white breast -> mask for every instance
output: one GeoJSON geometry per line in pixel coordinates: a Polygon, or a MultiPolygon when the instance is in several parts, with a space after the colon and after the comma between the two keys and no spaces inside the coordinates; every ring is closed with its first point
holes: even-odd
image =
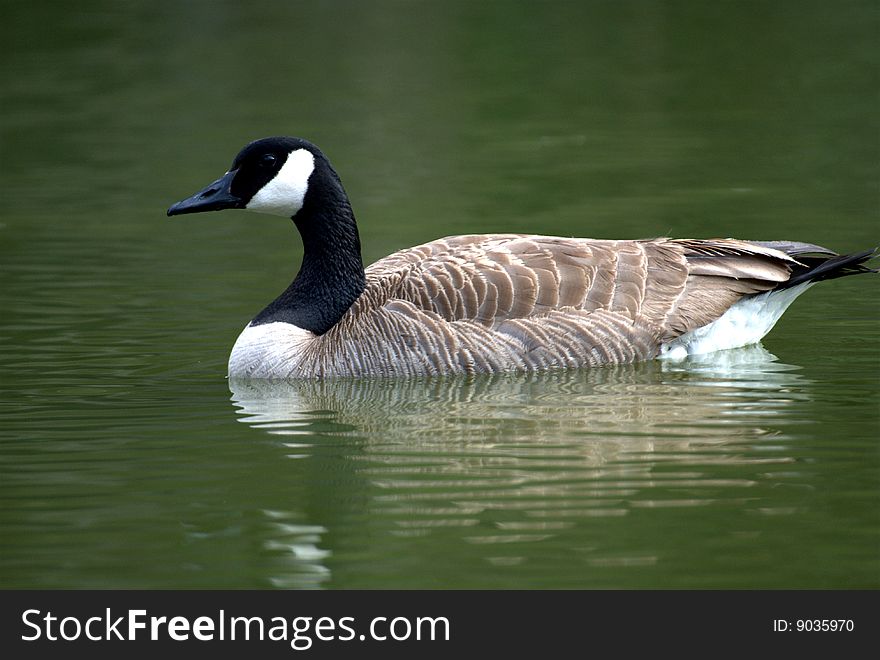
{"type": "Polygon", "coordinates": [[[249,324],[239,336],[233,348],[229,359],[228,372],[230,377],[273,378],[281,378],[296,375],[305,348],[317,338],[312,332],[288,323],[274,322],[253,326],[249,324]]]}

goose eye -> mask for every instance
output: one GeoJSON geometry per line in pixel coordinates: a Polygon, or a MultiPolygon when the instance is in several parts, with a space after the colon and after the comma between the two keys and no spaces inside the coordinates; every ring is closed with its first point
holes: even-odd
{"type": "Polygon", "coordinates": [[[270,168],[274,166],[277,160],[276,156],[272,154],[266,154],[261,157],[260,162],[260,166],[270,168]]]}

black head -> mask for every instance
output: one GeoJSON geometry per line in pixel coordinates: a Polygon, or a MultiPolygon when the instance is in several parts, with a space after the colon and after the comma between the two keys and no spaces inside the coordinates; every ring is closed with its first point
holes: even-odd
{"type": "Polygon", "coordinates": [[[170,206],[168,216],[226,209],[245,209],[292,217],[303,207],[313,173],[319,171],[332,173],[332,178],[337,179],[325,157],[317,147],[305,140],[293,137],[271,137],[254,141],[243,148],[235,158],[229,171],[222,177],[190,197],[170,206]]]}

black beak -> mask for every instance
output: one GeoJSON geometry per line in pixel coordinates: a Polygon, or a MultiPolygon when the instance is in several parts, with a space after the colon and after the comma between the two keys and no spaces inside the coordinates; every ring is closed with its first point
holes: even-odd
{"type": "Polygon", "coordinates": [[[190,197],[176,203],[168,209],[167,214],[169,216],[227,209],[237,209],[244,208],[246,202],[230,192],[231,184],[237,170],[231,170],[222,177],[190,197]]]}

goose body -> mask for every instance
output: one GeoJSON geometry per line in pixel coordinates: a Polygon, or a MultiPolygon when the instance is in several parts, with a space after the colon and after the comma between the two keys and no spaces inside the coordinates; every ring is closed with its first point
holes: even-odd
{"type": "Polygon", "coordinates": [[[538,370],[592,366],[703,353],[759,342],[795,298],[819,280],[873,271],[864,265],[874,251],[842,256],[820,246],[795,242],[762,242],[722,239],[601,240],[513,234],[451,236],[399,251],[364,269],[355,219],[338,175],[317,147],[299,138],[268,138],[246,145],[224,177],[167,210],[170,215],[238,207],[291,217],[303,237],[303,264],[291,285],[248,324],[234,345],[229,361],[229,376],[260,378],[310,378],[334,376],[405,376],[538,370]]]}

